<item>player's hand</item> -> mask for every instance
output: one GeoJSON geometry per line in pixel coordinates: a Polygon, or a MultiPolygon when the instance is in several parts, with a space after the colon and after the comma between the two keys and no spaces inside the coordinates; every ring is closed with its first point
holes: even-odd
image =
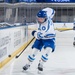
{"type": "Polygon", "coordinates": [[[37,38],[40,39],[44,38],[43,37],[41,32],[38,32],[37,34],[37,38]]]}

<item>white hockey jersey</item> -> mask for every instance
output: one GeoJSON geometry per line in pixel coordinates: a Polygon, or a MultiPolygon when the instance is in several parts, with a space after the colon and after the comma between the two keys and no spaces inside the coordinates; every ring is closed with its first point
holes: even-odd
{"type": "Polygon", "coordinates": [[[47,11],[47,17],[50,17],[52,19],[55,13],[55,10],[51,8],[45,8],[41,10],[47,11]]]}
{"type": "Polygon", "coordinates": [[[54,26],[52,19],[55,13],[54,9],[50,8],[46,8],[41,10],[47,11],[47,21],[41,24],[38,24],[38,29],[36,34],[36,38],[45,39],[51,39],[55,37],[55,33],[54,26]]]}

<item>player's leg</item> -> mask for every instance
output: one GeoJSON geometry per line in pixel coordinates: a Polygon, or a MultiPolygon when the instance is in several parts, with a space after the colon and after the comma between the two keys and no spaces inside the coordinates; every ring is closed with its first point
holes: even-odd
{"type": "MultiPolygon", "coordinates": [[[[74,39],[73,46],[75,46],[75,36],[74,39]]],[[[73,30],[75,30],[75,24],[74,22],[73,30]]]]}
{"type": "Polygon", "coordinates": [[[75,36],[74,39],[73,46],[75,46],[75,36]]]}
{"type": "Polygon", "coordinates": [[[44,49],[44,52],[41,57],[41,61],[40,59],[38,66],[38,70],[43,71],[43,65],[46,61],[47,62],[49,54],[52,50],[52,48],[48,47],[47,47],[45,51],[44,49]]]}
{"type": "Polygon", "coordinates": [[[35,56],[37,55],[38,51],[39,50],[35,48],[31,51],[33,52],[29,55],[28,56],[28,62],[23,68],[23,70],[27,70],[30,66],[33,61],[35,60],[35,56]]]}
{"type": "Polygon", "coordinates": [[[38,65],[38,70],[43,71],[43,65],[46,61],[47,63],[48,57],[50,52],[54,52],[55,48],[55,41],[53,40],[46,40],[44,44],[44,52],[41,57],[41,59],[38,65]]]}
{"type": "Polygon", "coordinates": [[[40,51],[42,47],[42,43],[39,42],[42,40],[36,40],[33,45],[32,48],[32,53],[28,55],[28,63],[22,68],[25,70],[26,70],[30,67],[31,63],[35,60],[36,54],[37,56],[38,51],[40,51]]]}

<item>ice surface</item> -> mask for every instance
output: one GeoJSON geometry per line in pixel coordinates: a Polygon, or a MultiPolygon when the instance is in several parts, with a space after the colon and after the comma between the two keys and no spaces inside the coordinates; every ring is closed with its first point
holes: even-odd
{"type": "Polygon", "coordinates": [[[49,58],[49,59],[44,65],[44,71],[40,74],[38,74],[37,66],[41,56],[42,55],[44,51],[43,50],[40,54],[40,51],[36,57],[36,59],[32,64],[29,69],[29,71],[28,69],[25,73],[22,69],[22,68],[27,62],[27,57],[30,53],[32,51],[31,47],[33,43],[28,46],[28,47],[20,57],[16,59],[14,58],[13,60],[0,70],[0,75],[75,75],[75,47],[73,46],[73,42],[75,34],[75,31],[68,31],[62,32],[56,31],[56,48],[54,53],[50,53],[49,58]]]}

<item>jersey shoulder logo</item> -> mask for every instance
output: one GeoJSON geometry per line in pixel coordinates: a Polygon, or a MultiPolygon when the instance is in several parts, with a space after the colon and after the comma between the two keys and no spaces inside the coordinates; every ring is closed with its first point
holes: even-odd
{"type": "Polygon", "coordinates": [[[46,27],[44,26],[42,26],[42,30],[46,30],[46,27]]]}

